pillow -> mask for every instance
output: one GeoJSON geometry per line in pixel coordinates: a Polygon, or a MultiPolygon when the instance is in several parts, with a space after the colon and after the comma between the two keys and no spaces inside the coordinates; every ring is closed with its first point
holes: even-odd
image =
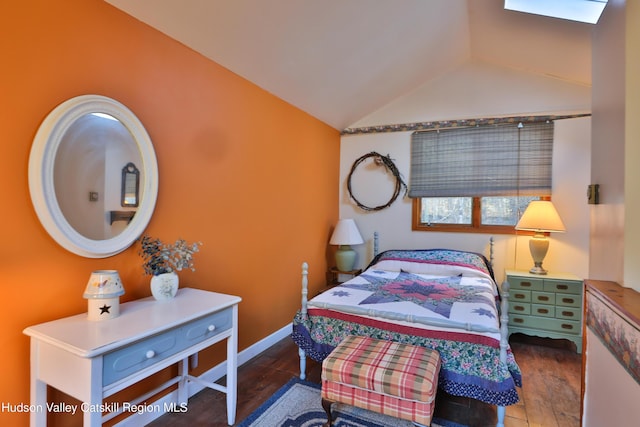
{"type": "Polygon", "coordinates": [[[420,250],[389,250],[381,253],[373,259],[368,268],[373,268],[390,271],[404,271],[416,274],[450,275],[465,274],[473,274],[472,272],[478,272],[488,276],[493,280],[493,273],[491,267],[485,257],[481,254],[470,252],[446,249],[424,249],[420,250]]]}

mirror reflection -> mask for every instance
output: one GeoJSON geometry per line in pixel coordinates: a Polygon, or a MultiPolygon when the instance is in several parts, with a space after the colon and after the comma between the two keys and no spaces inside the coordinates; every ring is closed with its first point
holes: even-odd
{"type": "Polygon", "coordinates": [[[158,189],[158,172],[156,155],[150,138],[143,125],[133,112],[116,100],[100,95],[82,95],[64,101],[49,113],[38,128],[29,157],[29,189],[35,211],[42,225],[52,238],[64,248],[78,255],[94,258],[108,257],[124,251],[140,236],[150,221],[156,204],[158,189]]]}
{"type": "Polygon", "coordinates": [[[134,207],[138,206],[139,188],[139,171],[134,163],[130,162],[122,169],[122,183],[121,202],[121,206],[126,207],[134,207]]]}
{"type": "Polygon", "coordinates": [[[119,234],[125,229],[136,210],[137,198],[134,194],[127,197],[128,204],[123,204],[121,196],[123,168],[130,164],[141,164],[141,156],[135,140],[127,128],[113,116],[102,113],[90,113],[80,117],[71,124],[63,136],[55,156],[54,179],[55,194],[63,215],[76,231],[87,238],[97,240],[109,239],[119,234]],[[120,213],[115,218],[112,212],[120,213]],[[129,212],[129,217],[122,212],[129,212]]]}

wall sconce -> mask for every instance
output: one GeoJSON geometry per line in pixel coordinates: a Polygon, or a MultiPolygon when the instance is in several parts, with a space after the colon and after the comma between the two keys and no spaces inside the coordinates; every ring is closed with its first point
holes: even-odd
{"type": "Polygon", "coordinates": [[[98,270],[91,273],[83,297],[88,300],[88,319],[93,321],[106,320],[118,317],[119,313],[119,297],[125,293],[117,270],[98,270]]]}
{"type": "Polygon", "coordinates": [[[534,231],[534,235],[530,240],[529,244],[531,255],[534,261],[534,267],[530,268],[530,273],[543,275],[548,273],[542,266],[543,260],[548,250],[549,245],[549,241],[544,232],[565,232],[565,227],[553,204],[549,201],[531,201],[519,221],[515,227],[516,230],[523,230],[534,231]]]}
{"type": "Polygon", "coordinates": [[[330,244],[339,246],[335,256],[337,269],[340,271],[352,271],[354,268],[356,253],[351,247],[350,245],[361,244],[364,242],[353,219],[341,219],[337,224],[330,240],[330,244]]]}

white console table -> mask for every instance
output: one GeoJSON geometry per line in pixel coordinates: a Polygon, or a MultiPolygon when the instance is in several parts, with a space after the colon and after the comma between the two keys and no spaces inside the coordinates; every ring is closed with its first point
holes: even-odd
{"type": "MultiPolygon", "coordinates": [[[[144,399],[167,387],[178,384],[176,409],[185,408],[189,395],[188,386],[191,381],[226,393],[228,425],[235,423],[237,388],[237,363],[238,305],[241,297],[188,288],[179,289],[175,298],[168,301],[157,301],[151,297],[121,304],[119,317],[103,321],[89,321],[86,313],[28,327],[23,332],[31,338],[31,403],[33,410],[30,415],[31,426],[45,426],[47,421],[47,384],[56,388],[83,402],[77,409],[83,412],[84,426],[97,426],[127,410],[124,404],[103,415],[103,409],[114,409],[103,404],[103,399],[177,362],[179,375],[139,399],[144,399]],[[227,372],[226,387],[188,375],[190,355],[194,361],[197,352],[227,338],[227,372]]],[[[126,406],[135,405],[133,401],[126,406]]]]}

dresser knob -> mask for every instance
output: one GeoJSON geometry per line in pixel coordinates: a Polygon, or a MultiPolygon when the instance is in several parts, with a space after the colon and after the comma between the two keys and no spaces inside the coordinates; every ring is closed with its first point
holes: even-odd
{"type": "Polygon", "coordinates": [[[216,328],[215,325],[209,325],[207,329],[208,329],[209,332],[213,332],[216,328]]]}
{"type": "Polygon", "coordinates": [[[146,352],[146,355],[147,359],[150,359],[154,357],[155,356],[155,352],[152,350],[150,350],[146,352]]]}

